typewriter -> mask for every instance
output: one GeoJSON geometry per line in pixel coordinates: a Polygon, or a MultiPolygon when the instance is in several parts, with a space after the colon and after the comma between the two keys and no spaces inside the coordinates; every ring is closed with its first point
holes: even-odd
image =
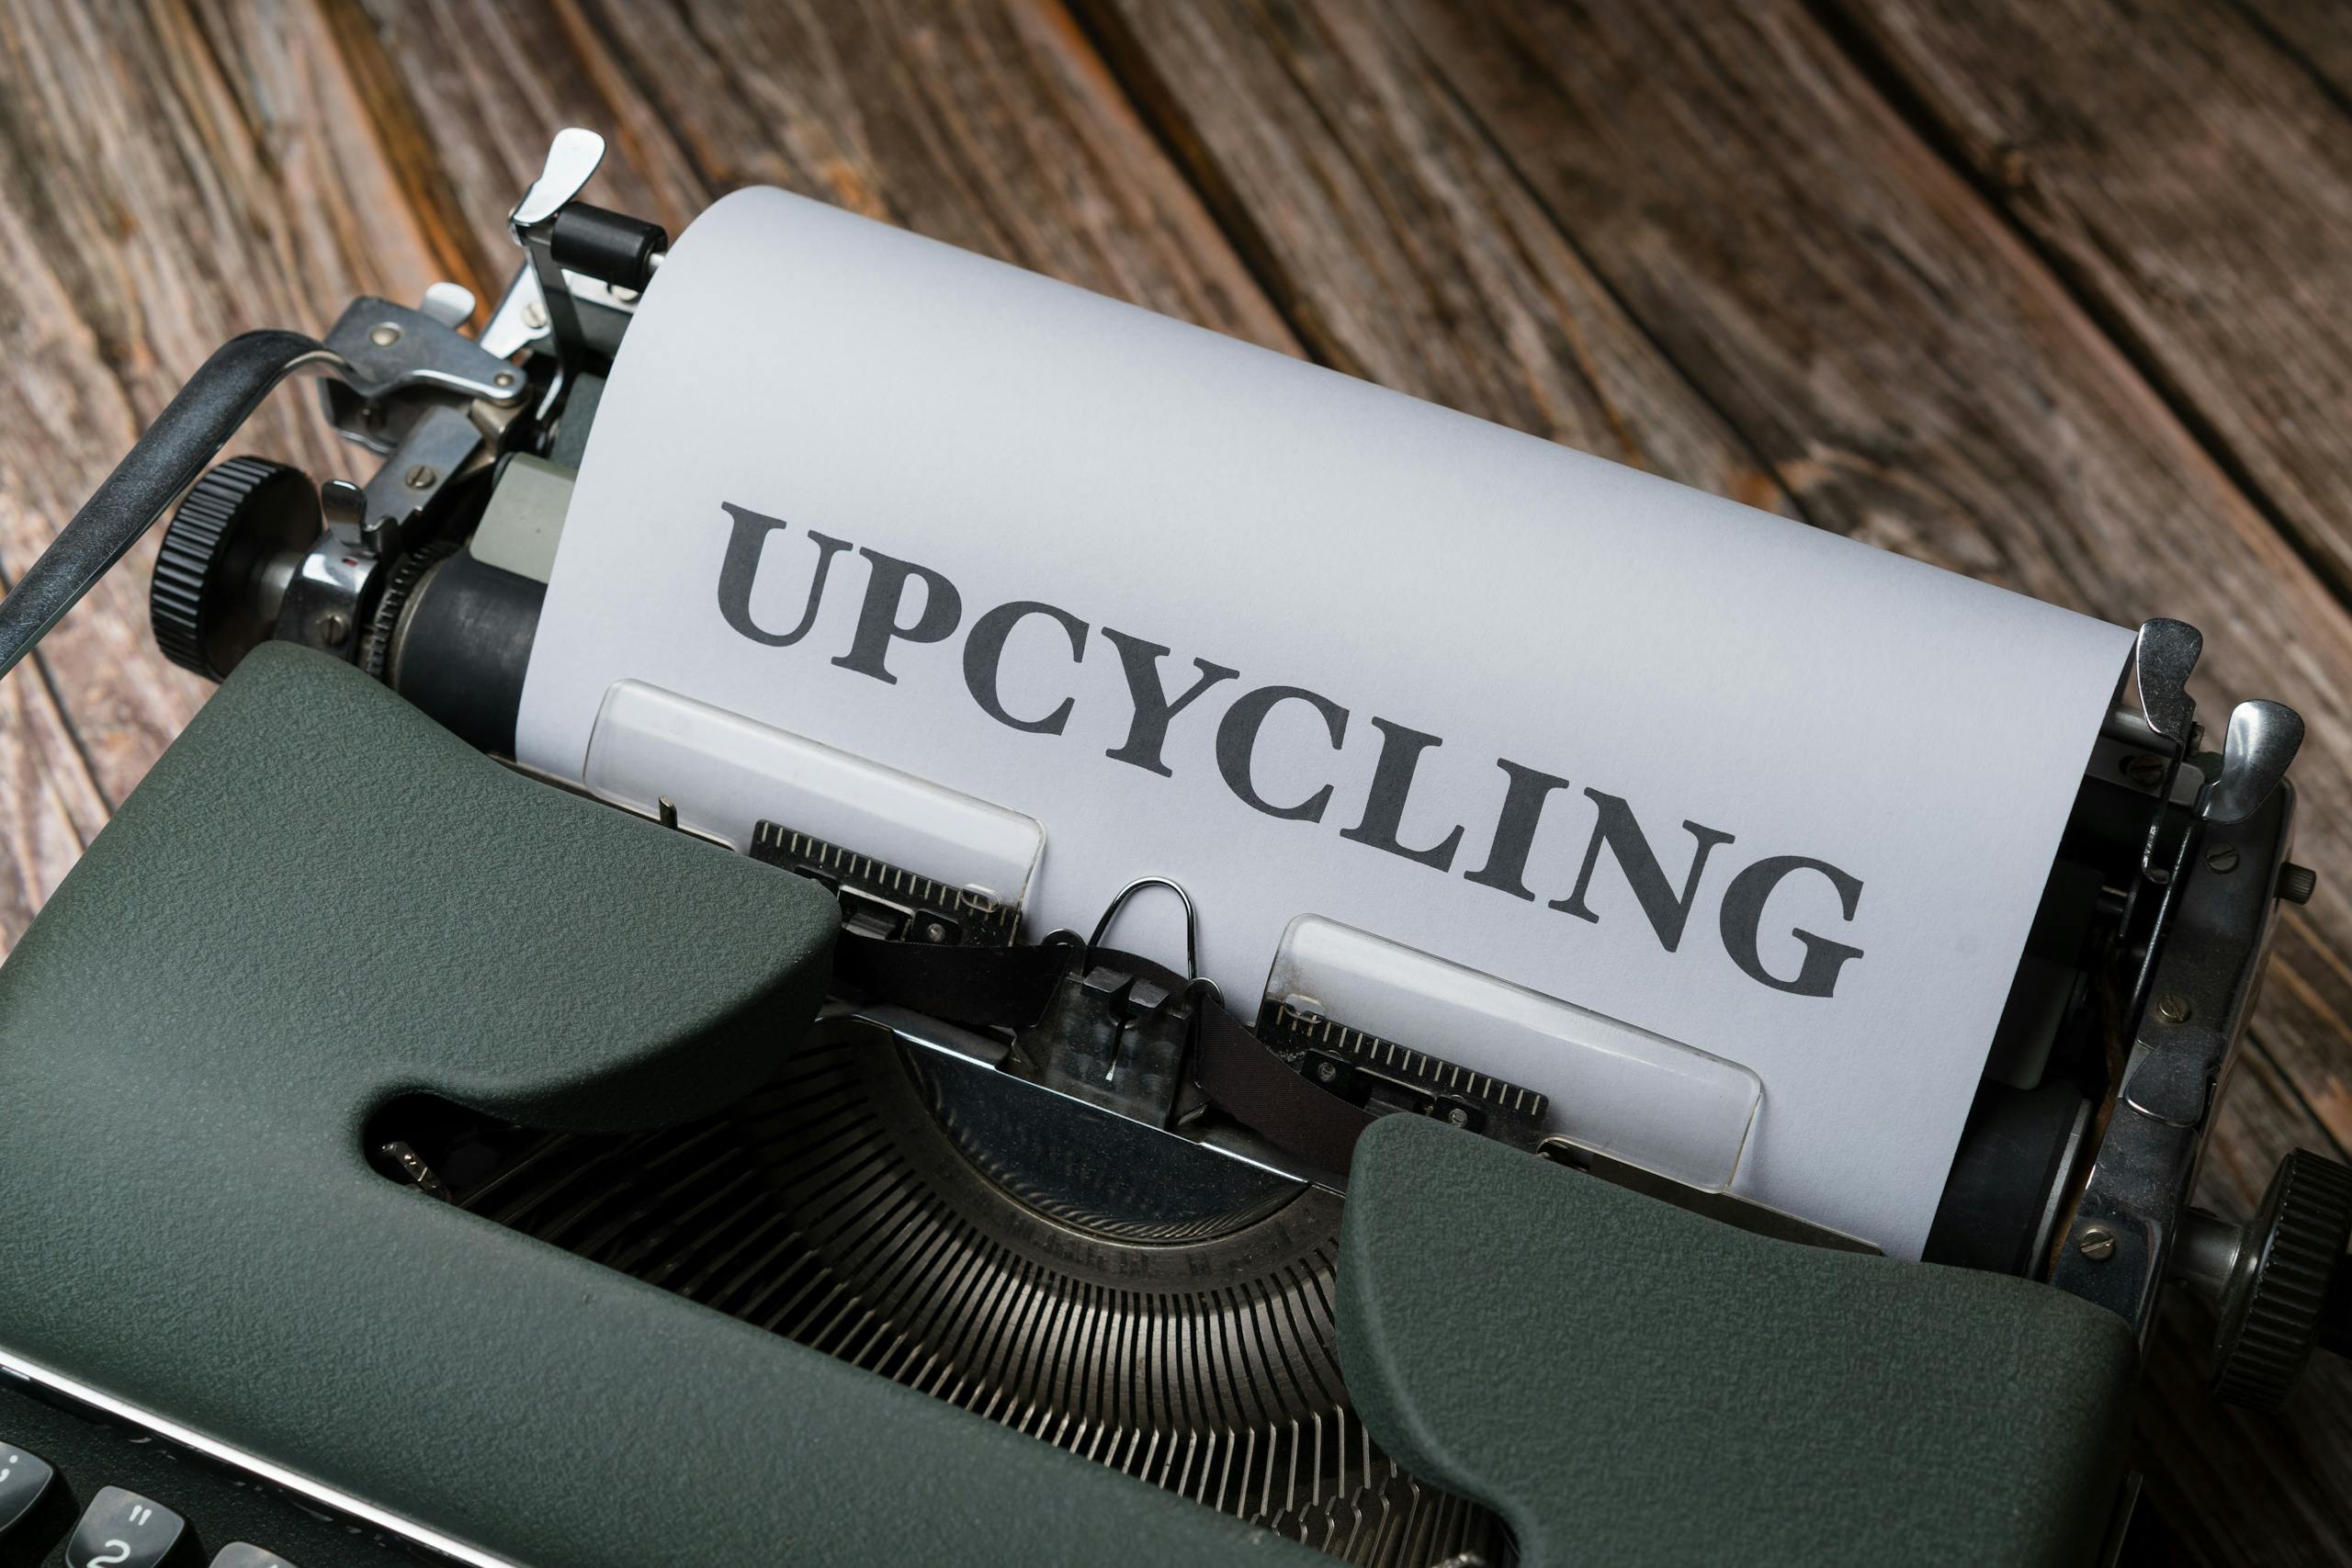
{"type": "MultiPolygon", "coordinates": [[[[2168,1286],[2211,1303],[2214,1388],[2257,1408],[2281,1401],[2315,1348],[2346,1348],[2352,1170],[2298,1152],[2243,1221],[2187,1202],[2259,982],[2277,903],[2309,898],[2314,874],[2289,859],[2300,718],[2276,703],[2241,703],[2212,736],[2188,693],[2200,637],[2181,622],[2150,621],[2081,784],[1921,1264],[1736,1197],[1724,1169],[1464,1066],[1463,1043],[1504,1029],[1584,1039],[1606,1022],[1340,926],[1294,927],[1250,1024],[1179,955],[1114,948],[1114,906],[1091,932],[1025,933],[1017,898],[976,897],[952,871],[746,791],[728,846],[679,823],[692,748],[651,754],[583,793],[511,762],[523,671],[605,377],[668,243],[659,228],[582,201],[603,143],[567,130],[510,218],[524,260],[477,337],[466,289],[354,302],[324,338],[255,331],[215,353],[0,605],[6,669],[167,513],[151,603],[163,651],[221,684],[0,970],[0,1562],[256,1568],[425,1562],[542,1568],[870,1561],[1368,1563],[2088,1562],[2117,1545],[2137,1489],[2120,1461],[2141,1346],[2168,1286]],[[327,416],[373,468],[362,482],[217,453],[293,371],[319,376],[327,416]]],[[[1003,828],[919,781],[800,758],[807,789],[968,847],[1003,828]]]]}

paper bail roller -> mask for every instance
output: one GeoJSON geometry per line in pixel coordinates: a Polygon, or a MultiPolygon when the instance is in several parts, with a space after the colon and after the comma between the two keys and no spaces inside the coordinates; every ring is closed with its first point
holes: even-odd
{"type": "Polygon", "coordinates": [[[1269,973],[1259,1021],[1261,1035],[1286,1013],[1327,1021],[1339,1033],[1370,1037],[1371,1045],[1345,1043],[1365,1063],[1427,1081],[1419,1064],[1431,1060],[1451,1075],[1435,1087],[1509,1111],[1528,1111],[1516,1082],[1541,1081],[1552,1089],[1529,1113],[1542,1133],[1704,1191],[1724,1191],[1736,1179],[1763,1092],[1757,1074],[1733,1062],[1328,919],[1308,914],[1290,922],[1269,973]]]}
{"type": "Polygon", "coordinates": [[[734,713],[632,680],[612,684],[598,713],[584,762],[582,783],[592,794],[644,813],[674,816],[676,825],[768,859],[783,858],[842,892],[849,919],[908,915],[911,930],[888,933],[924,939],[925,925],[913,913],[927,910],[964,919],[984,911],[987,941],[1010,941],[1043,847],[1044,829],[1030,818],[734,713]]]}

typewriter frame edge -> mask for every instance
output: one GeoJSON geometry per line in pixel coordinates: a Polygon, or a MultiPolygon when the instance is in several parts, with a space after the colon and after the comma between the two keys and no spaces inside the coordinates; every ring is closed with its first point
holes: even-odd
{"type": "Polygon", "coordinates": [[[2278,922],[2277,882],[2290,852],[2295,799],[2292,783],[2285,783],[2242,823],[2203,822],[2157,957],[2128,1056],[2110,1089],[2079,1190],[2043,1260],[2048,1283],[2119,1314],[2145,1345],[2163,1283],[2173,1277],[2217,1289],[2202,1273],[2174,1274],[2174,1243],[2187,1226],[2190,1197],[2209,1135],[2258,995],[2278,922]],[[2223,846],[2237,852],[2237,864],[2226,873],[2210,869],[2206,857],[2223,846]],[[2251,929],[2251,941],[2233,937],[2251,929]]]}
{"type": "Polygon", "coordinates": [[[84,1382],[0,1346],[0,1388],[12,1380],[26,1386],[35,1397],[88,1419],[126,1423],[166,1445],[231,1469],[290,1496],[299,1506],[315,1508],[350,1525],[369,1527],[399,1538],[406,1547],[463,1568],[524,1568],[523,1564],[486,1552],[413,1519],[266,1459],[238,1446],[195,1430],[156,1412],[84,1382]]]}

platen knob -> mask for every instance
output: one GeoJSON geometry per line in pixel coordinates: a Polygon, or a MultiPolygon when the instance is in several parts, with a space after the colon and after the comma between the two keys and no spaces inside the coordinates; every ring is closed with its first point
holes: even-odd
{"type": "Polygon", "coordinates": [[[175,664],[217,680],[223,678],[254,647],[269,637],[288,576],[323,528],[316,485],[300,469],[256,457],[238,457],[215,466],[191,487],[167,527],[158,554],[151,591],[151,626],[161,650],[175,664]]]}
{"type": "Polygon", "coordinates": [[[2278,1408],[2317,1343],[2339,1351],[2346,1348],[2346,1290],[2335,1284],[2352,1235],[2352,1168],[2308,1151],[2295,1150],[2282,1161],[2254,1219],[2247,1226],[2222,1296],[2212,1383],[2216,1394],[2233,1404],[2266,1411],[2278,1408]]]}

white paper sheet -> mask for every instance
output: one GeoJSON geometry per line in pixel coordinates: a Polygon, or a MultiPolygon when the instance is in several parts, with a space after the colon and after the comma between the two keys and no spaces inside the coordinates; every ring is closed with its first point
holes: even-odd
{"type": "MultiPolygon", "coordinates": [[[[1034,816],[1047,832],[1026,929],[1089,928],[1122,884],[1148,873],[1182,882],[1200,905],[1203,968],[1246,1015],[1292,916],[1326,915],[1749,1066],[1766,1086],[1739,1190],[1912,1256],[1922,1244],[2071,800],[2131,642],[2119,629],[780,193],[756,189],[724,199],[688,230],[650,289],[600,407],[532,657],[517,736],[523,761],[575,778],[606,688],[634,677],[1034,816]],[[1602,841],[1581,900],[1571,900],[1604,807],[1587,790],[1618,800],[1656,855],[1655,920],[1613,841],[1602,841]],[[1142,741],[1122,645],[1180,697],[1208,670],[1215,682],[1142,741]],[[858,649],[870,592],[896,560],[923,569],[876,607],[918,633],[858,649]],[[1371,805],[1384,759],[1417,762],[1389,834],[1371,805]],[[1502,822],[1511,788],[1542,806],[1521,870],[1502,822]],[[739,559],[733,626],[721,580],[737,534],[764,547],[739,559]],[[1701,836],[1710,844],[1684,922],[1671,930],[1701,836]],[[820,556],[830,569],[805,636],[798,629],[820,556]]],[[[1138,907],[1120,925],[1122,944],[1181,959],[1173,910],[1138,907]]]]}

